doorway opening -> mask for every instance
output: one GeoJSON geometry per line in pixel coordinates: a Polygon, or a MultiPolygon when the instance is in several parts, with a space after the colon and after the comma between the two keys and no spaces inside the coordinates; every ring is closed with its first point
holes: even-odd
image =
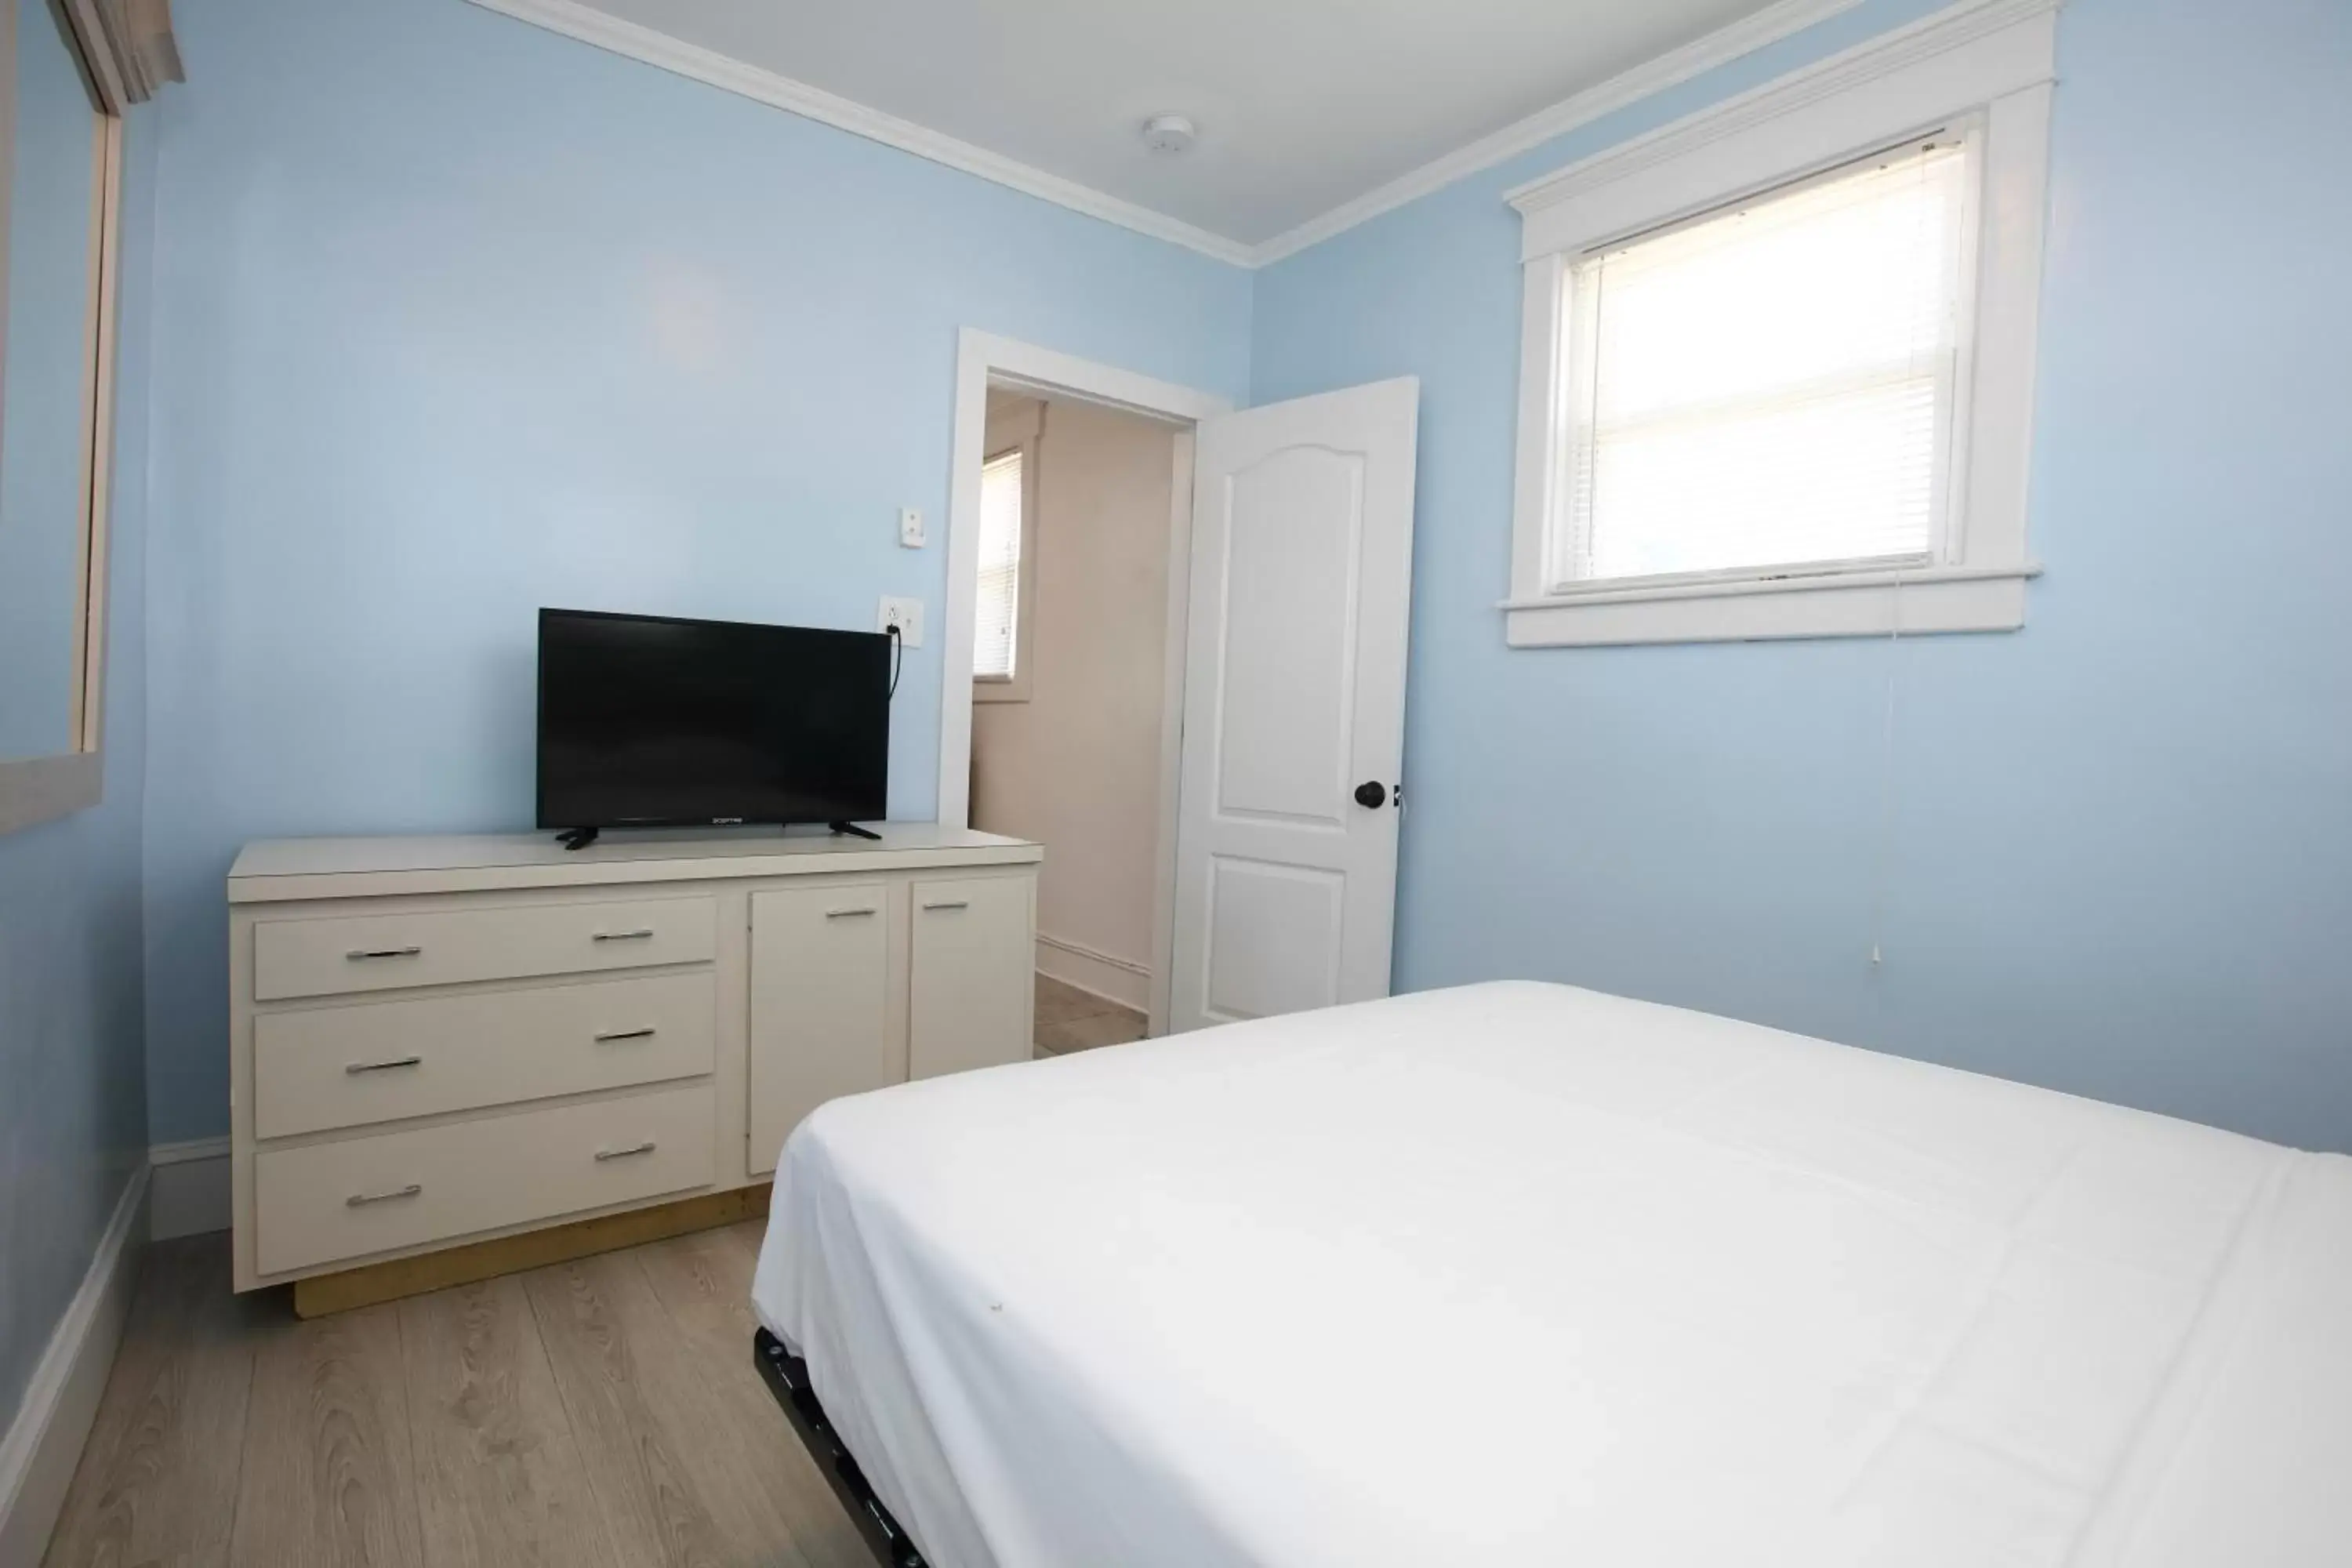
{"type": "Polygon", "coordinates": [[[1400,816],[1418,384],[1405,377],[1234,412],[1223,398],[967,329],[959,342],[939,756],[939,820],[1044,844],[1037,910],[1038,1042],[1049,1052],[1282,1014],[1388,993],[1400,816]]]}
{"type": "Polygon", "coordinates": [[[940,820],[1045,844],[1037,908],[1036,1047],[1046,1055],[1166,1033],[1195,423],[1229,407],[1223,398],[968,331],[960,362],[941,758],[940,820]],[[959,698],[958,664],[969,669],[968,697],[959,698]]]}
{"type": "Polygon", "coordinates": [[[975,601],[969,826],[1047,846],[1038,889],[1035,1046],[1045,1055],[1142,1039],[1148,1031],[1154,956],[1163,728],[1169,702],[1169,592],[1174,508],[1190,496],[1177,471],[1181,431],[1170,423],[1058,393],[1003,384],[991,386],[982,466],[975,601]]]}

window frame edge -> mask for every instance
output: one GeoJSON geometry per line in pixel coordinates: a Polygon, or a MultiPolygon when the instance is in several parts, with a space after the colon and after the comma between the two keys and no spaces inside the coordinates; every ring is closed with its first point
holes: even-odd
{"type": "Polygon", "coordinates": [[[2026,534],[2042,273],[2047,224],[2050,121],[2054,77],[2055,0],[1964,0],[1963,4],[1507,193],[1523,219],[1522,329],[1509,595],[1501,603],[1507,647],[1886,635],[1891,631],[1998,631],[2022,626],[2025,583],[2041,571],[2028,557],[2026,534]],[[1777,566],[1693,583],[1610,585],[1602,579],[1561,589],[1570,391],[1563,359],[1567,277],[1577,258],[1596,245],[1798,180],[1946,118],[1979,121],[1971,335],[1954,412],[1956,451],[1939,558],[1933,565],[1818,573],[1777,566]]]}
{"type": "Polygon", "coordinates": [[[1017,452],[1021,455],[1021,535],[1017,549],[1013,673],[1009,676],[983,675],[975,670],[972,679],[972,700],[976,703],[1009,703],[1031,701],[1033,693],[1037,505],[1040,479],[1039,449],[1042,444],[1043,405],[1041,402],[1036,420],[1024,426],[1018,439],[996,446],[983,453],[982,468],[1017,452]]]}

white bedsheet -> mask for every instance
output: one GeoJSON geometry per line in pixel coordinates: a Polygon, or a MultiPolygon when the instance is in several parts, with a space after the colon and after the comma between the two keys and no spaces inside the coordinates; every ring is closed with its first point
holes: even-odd
{"type": "Polygon", "coordinates": [[[1437,1565],[2127,1565],[2131,1568],[2352,1563],[2352,1162],[1692,1013],[1559,986],[1510,983],[1427,994],[908,1086],[825,1105],[787,1143],[754,1293],[761,1319],[807,1359],[815,1389],[877,1489],[938,1568],[1433,1568],[1437,1565]]]}

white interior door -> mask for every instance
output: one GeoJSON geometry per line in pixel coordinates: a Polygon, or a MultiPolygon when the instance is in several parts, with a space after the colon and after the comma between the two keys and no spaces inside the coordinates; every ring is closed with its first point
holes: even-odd
{"type": "Polygon", "coordinates": [[[1409,611],[1418,382],[1406,377],[1206,419],[1197,432],[1171,1017],[1178,1030],[1386,995],[1390,979],[1409,611]]]}

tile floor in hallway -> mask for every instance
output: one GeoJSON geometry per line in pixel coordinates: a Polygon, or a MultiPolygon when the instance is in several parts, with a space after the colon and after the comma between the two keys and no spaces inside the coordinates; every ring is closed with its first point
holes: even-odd
{"type": "Polygon", "coordinates": [[[1035,1053],[1041,1057],[1139,1040],[1146,1037],[1146,1015],[1039,973],[1035,978],[1035,1053]]]}

